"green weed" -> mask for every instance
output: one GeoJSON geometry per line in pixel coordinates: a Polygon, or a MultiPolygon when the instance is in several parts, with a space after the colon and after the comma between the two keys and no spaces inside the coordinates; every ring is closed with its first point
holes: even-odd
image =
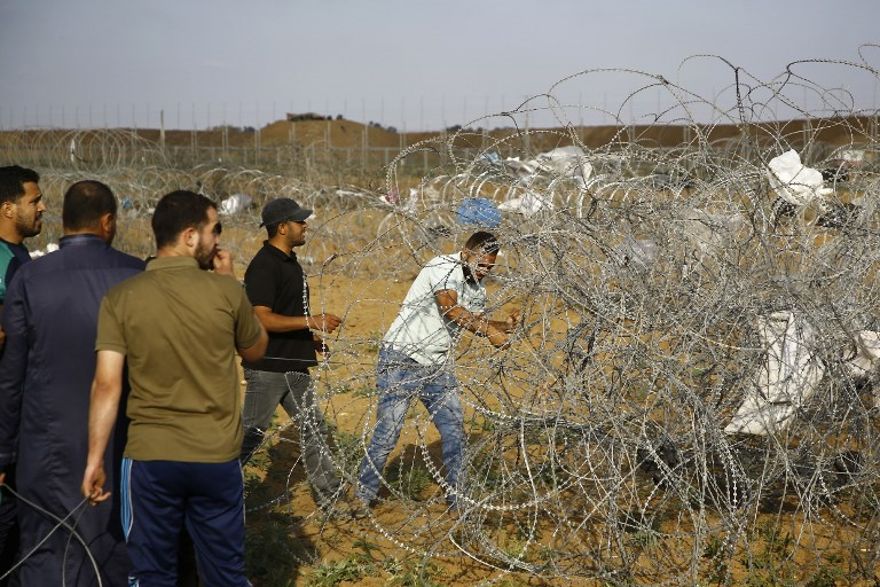
{"type": "Polygon", "coordinates": [[[366,385],[354,389],[350,392],[352,397],[359,398],[367,398],[373,396],[378,392],[374,386],[366,385]]]}
{"type": "Polygon", "coordinates": [[[394,560],[388,561],[383,566],[385,570],[389,574],[388,585],[392,587],[441,587],[441,584],[434,581],[435,577],[440,574],[440,570],[430,561],[426,562],[422,561],[417,564],[407,560],[401,561],[394,560]]]}
{"type": "Polygon", "coordinates": [[[787,587],[796,585],[795,568],[792,557],[794,544],[792,536],[788,533],[781,534],[776,526],[768,524],[756,530],[753,536],[755,540],[751,555],[744,558],[742,562],[750,571],[745,583],[748,587],[787,587]]]}
{"type": "Polygon", "coordinates": [[[714,584],[724,584],[728,579],[728,572],[729,570],[724,550],[725,546],[725,541],[720,537],[714,535],[709,537],[703,552],[703,557],[712,561],[711,571],[708,580],[714,584]]]}
{"type": "Polygon", "coordinates": [[[719,537],[714,535],[709,537],[703,552],[703,558],[714,559],[723,553],[724,541],[719,537]]]}
{"type": "Polygon", "coordinates": [[[418,457],[409,462],[399,459],[388,468],[386,478],[390,486],[403,495],[411,499],[418,501],[423,500],[422,494],[433,482],[433,478],[423,462],[418,457]]]}
{"type": "Polygon", "coordinates": [[[844,575],[844,571],[839,568],[822,565],[818,571],[804,584],[804,587],[834,587],[839,579],[842,579],[844,575]]]}
{"type": "Polygon", "coordinates": [[[322,564],[313,570],[308,579],[307,585],[311,587],[334,587],[343,581],[357,581],[366,576],[373,574],[376,570],[372,562],[360,555],[354,555],[347,558],[322,564]]]}
{"type": "Polygon", "coordinates": [[[363,455],[363,449],[360,436],[344,431],[337,429],[334,424],[328,423],[335,447],[335,460],[344,471],[356,476],[358,467],[363,455]]]}

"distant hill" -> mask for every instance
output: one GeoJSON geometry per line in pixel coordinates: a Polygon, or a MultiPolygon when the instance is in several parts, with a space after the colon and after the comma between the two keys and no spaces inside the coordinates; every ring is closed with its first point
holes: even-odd
{"type": "MultiPolygon", "coordinates": [[[[394,149],[410,146],[423,140],[452,137],[455,133],[442,131],[397,133],[395,129],[343,119],[280,121],[267,124],[257,132],[254,128],[219,127],[208,130],[165,130],[166,145],[185,146],[196,144],[201,147],[253,147],[258,144],[264,148],[291,145],[302,147],[356,149],[364,147],[394,149]]],[[[697,126],[709,144],[718,144],[739,137],[741,132],[748,132],[764,141],[775,141],[782,136],[789,145],[797,147],[807,141],[823,143],[831,146],[875,144],[878,134],[878,123],[876,119],[864,117],[842,117],[804,120],[791,120],[748,125],[742,129],[735,125],[697,126]]],[[[531,150],[543,150],[572,143],[572,134],[587,148],[600,148],[612,142],[635,142],[644,146],[675,147],[694,143],[698,140],[695,127],[666,125],[639,125],[634,127],[598,126],[547,129],[529,128],[528,138],[531,150]]],[[[488,130],[465,129],[456,135],[456,147],[486,148],[496,141],[509,141],[518,131],[512,128],[488,130]]],[[[74,130],[47,130],[0,131],[0,143],[27,143],[32,141],[46,144],[62,140],[74,130]]],[[[141,138],[154,142],[160,142],[160,129],[95,129],[94,134],[123,130],[136,133],[141,138]]]]}

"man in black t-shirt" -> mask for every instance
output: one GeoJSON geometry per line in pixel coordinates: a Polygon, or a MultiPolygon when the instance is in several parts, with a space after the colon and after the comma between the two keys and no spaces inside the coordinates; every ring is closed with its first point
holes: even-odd
{"type": "Polygon", "coordinates": [[[245,432],[240,461],[244,464],[260,445],[278,404],[299,424],[302,452],[307,476],[317,503],[322,508],[328,508],[340,491],[340,482],[326,442],[326,426],[322,412],[316,402],[308,368],[317,365],[316,351],[324,349],[323,340],[311,331],[333,332],[342,322],[338,316],[326,313],[310,315],[308,286],[302,269],[292,248],[305,244],[306,221],[313,211],[301,207],[291,198],[280,198],[269,201],[263,208],[261,226],[265,226],[269,237],[246,270],[244,287],[258,317],[269,334],[269,344],[264,359],[254,363],[242,362],[247,385],[243,416],[245,432]]]}

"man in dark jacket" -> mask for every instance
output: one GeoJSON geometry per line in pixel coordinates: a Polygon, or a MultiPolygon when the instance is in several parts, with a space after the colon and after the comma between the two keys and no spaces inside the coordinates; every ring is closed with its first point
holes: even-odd
{"type": "MultiPolygon", "coordinates": [[[[94,557],[94,565],[77,537],[72,537],[69,528],[57,529],[46,542],[38,546],[58,522],[23,502],[19,502],[20,557],[27,556],[16,569],[21,585],[97,585],[96,572],[100,572],[103,585],[126,585],[129,566],[120,519],[120,507],[91,508],[84,503],[77,487],[86,464],[90,388],[95,369],[94,348],[98,311],[102,297],[111,286],[144,270],[144,262],[110,247],[116,231],[117,200],[107,186],[97,181],[83,181],[73,184],[64,195],[63,212],[64,237],[60,241],[60,250],[20,267],[7,293],[2,325],[8,336],[0,370],[0,464],[14,463],[20,496],[63,519],[72,510],[78,510],[68,520],[94,557]]],[[[113,449],[107,451],[106,468],[112,486],[120,463],[125,431],[124,418],[120,418],[113,449]]]]}

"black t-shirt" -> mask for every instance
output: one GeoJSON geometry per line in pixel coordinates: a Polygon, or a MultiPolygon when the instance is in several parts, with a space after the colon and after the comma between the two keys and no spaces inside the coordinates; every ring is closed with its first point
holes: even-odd
{"type": "MultiPolygon", "coordinates": [[[[287,254],[265,241],[264,245],[249,265],[245,274],[245,286],[248,298],[253,306],[265,306],[270,308],[273,313],[289,316],[305,316],[308,305],[308,288],[303,271],[294,253],[287,254]]],[[[313,334],[307,329],[282,332],[269,332],[269,341],[265,357],[260,361],[253,363],[243,361],[244,366],[251,369],[276,372],[299,371],[306,371],[308,367],[317,365],[313,334]]]]}

